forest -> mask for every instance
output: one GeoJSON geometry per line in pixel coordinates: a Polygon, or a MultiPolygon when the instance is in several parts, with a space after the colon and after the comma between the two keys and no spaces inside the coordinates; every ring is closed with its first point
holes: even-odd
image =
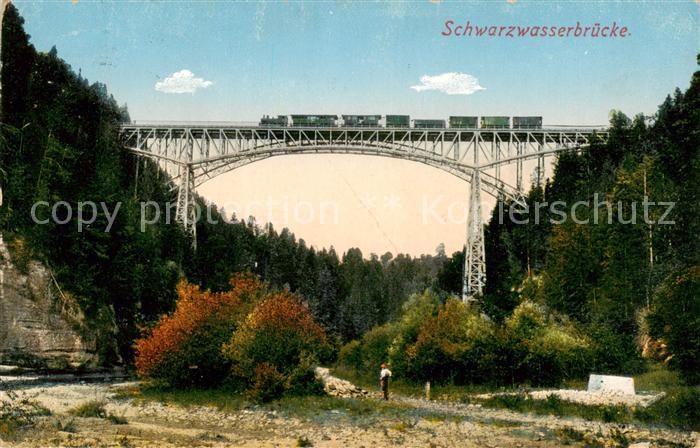
{"type": "MultiPolygon", "coordinates": [[[[258,225],[248,217],[235,218],[233,223],[209,224],[204,220],[198,224],[197,251],[178,226],[160,222],[140,231],[140,204],[152,200],[162,205],[174,202],[175,196],[156,167],[147,163],[139,167],[140,175],[134,181],[137,161],[119,145],[118,125],[129,120],[126,106],[120,106],[101,83],[90,83],[58,57],[55,47],[47,53],[36,51],[29,41],[16,8],[10,4],[4,18],[2,42],[2,135],[0,151],[1,181],[5,199],[0,212],[0,227],[10,247],[47,262],[64,288],[78,298],[88,317],[106,328],[114,320],[119,330],[116,345],[107,336],[102,345],[104,363],[111,363],[119,356],[129,363],[133,358],[132,346],[140,327],[152,324],[161,315],[174,310],[176,296],[175,287],[181,277],[214,292],[229,288],[229,277],[234,272],[251,271],[274,288],[290,290],[302,295],[315,316],[336,336],[344,341],[360,336],[370,328],[396,316],[405,297],[429,287],[446,259],[444,253],[414,257],[403,254],[365,255],[357,248],[338,255],[333,248],[314,250],[287,229],[277,230],[269,224],[258,225]],[[107,220],[102,209],[96,222],[79,234],[75,216],[65,224],[34,225],[30,206],[39,200],[54,203],[62,199],[75,206],[82,201],[106,202],[110,211],[121,201],[120,213],[109,233],[104,232],[107,220]]],[[[44,219],[48,209],[38,208],[39,219],[44,219]]]]}
{"type": "Polygon", "coordinates": [[[509,384],[551,384],[597,372],[631,374],[644,370],[653,361],[678,370],[689,383],[700,383],[700,209],[700,71],[696,71],[686,89],[678,89],[662,101],[655,115],[627,117],[620,111],[611,111],[609,139],[580,151],[559,154],[551,179],[528,190],[527,201],[591,201],[604,197],[613,207],[581,209],[585,213],[640,215],[634,224],[600,218],[597,224],[551,223],[548,218],[526,224],[498,223],[497,208],[485,229],[488,284],[475,306],[459,302],[464,256],[461,251],[448,256],[440,247],[432,255],[364,254],[356,248],[339,255],[333,248],[316,250],[287,229],[280,230],[241,216],[228,223],[198,225],[196,251],[180,227],[161,222],[139,231],[139,204],[148,200],[163,204],[175,199],[158,167],[136,159],[120,146],[119,124],[129,120],[128,109],[109,94],[106,85],[89,81],[60,58],[55,47],[46,53],[33,48],[16,8],[9,4],[2,26],[2,126],[0,130],[0,178],[4,199],[0,212],[0,230],[15,256],[39,259],[51,268],[62,287],[76,297],[93,327],[104,329],[98,343],[102,364],[111,365],[119,360],[146,376],[163,377],[174,384],[202,383],[185,365],[207,365],[219,381],[232,377],[264,399],[299,386],[313,361],[336,362],[356,370],[375,369],[381,361],[390,361],[396,374],[415,381],[509,384]],[[109,234],[103,231],[107,218],[102,212],[96,224],[76,233],[75,215],[67,224],[34,225],[29,212],[34,202],[63,200],[71,204],[90,200],[123,205],[109,234]],[[670,225],[649,225],[641,217],[642,210],[630,207],[645,200],[675,203],[670,225]],[[283,344],[295,340],[293,352],[277,351],[271,360],[259,348],[283,344]],[[194,319],[183,318],[195,298],[206,304],[194,319]],[[194,334],[211,345],[192,344],[194,334]],[[171,354],[188,353],[186,362],[171,354]],[[173,371],[183,372],[183,377],[168,377],[173,371]],[[278,378],[275,384],[262,384],[269,378],[278,378]],[[285,327],[290,318],[298,327],[285,327]],[[280,340],[277,329],[289,337],[280,340]]]}

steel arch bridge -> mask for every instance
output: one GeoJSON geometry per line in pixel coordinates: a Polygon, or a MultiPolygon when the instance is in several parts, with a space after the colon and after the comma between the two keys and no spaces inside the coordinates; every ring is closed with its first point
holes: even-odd
{"type": "Polygon", "coordinates": [[[177,190],[176,220],[196,238],[196,221],[194,191],[199,185],[221,174],[270,157],[295,154],[356,154],[388,157],[419,162],[445,171],[470,183],[470,201],[467,224],[467,235],[462,297],[465,302],[481,292],[485,283],[484,233],[481,212],[481,191],[525,205],[523,178],[523,161],[537,159],[538,184],[543,176],[546,157],[567,150],[577,150],[607,138],[607,129],[598,127],[556,127],[541,129],[456,129],[313,127],[273,127],[199,122],[195,123],[155,123],[123,124],[121,128],[122,142],[127,149],[140,157],[152,159],[169,175],[173,188],[177,190]],[[516,165],[515,186],[501,179],[501,168],[507,165],[516,165]]]}

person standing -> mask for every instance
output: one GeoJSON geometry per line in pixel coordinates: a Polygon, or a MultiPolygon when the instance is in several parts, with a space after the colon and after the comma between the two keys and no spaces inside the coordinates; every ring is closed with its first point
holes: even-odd
{"type": "Polygon", "coordinates": [[[380,367],[381,368],[380,373],[380,387],[382,391],[384,399],[388,401],[388,396],[389,380],[392,374],[385,363],[382,363],[380,367]]]}

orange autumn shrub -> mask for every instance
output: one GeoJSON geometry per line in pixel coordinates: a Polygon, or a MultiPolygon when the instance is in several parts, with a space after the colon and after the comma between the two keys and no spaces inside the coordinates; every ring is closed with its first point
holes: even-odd
{"type": "Polygon", "coordinates": [[[248,395],[256,401],[266,402],[274,400],[284,393],[286,380],[285,376],[278,371],[272,364],[264,362],[257,365],[254,371],[253,384],[248,395]]]}
{"type": "Polygon", "coordinates": [[[253,397],[264,401],[278,397],[285,391],[292,391],[296,393],[307,393],[315,388],[312,369],[317,362],[327,360],[332,353],[333,348],[323,327],[316,322],[308,308],[304,306],[298,298],[287,292],[279,292],[267,297],[258,304],[232,336],[230,342],[223,347],[224,356],[231,362],[232,374],[248,386],[253,397]],[[284,389],[279,388],[279,375],[284,378],[284,389]],[[268,381],[263,377],[266,372],[276,379],[268,381]]]}
{"type": "Polygon", "coordinates": [[[221,345],[229,340],[234,331],[265,291],[264,285],[253,274],[236,274],[230,279],[231,291],[214,293],[204,290],[183,280],[177,286],[178,299],[173,313],[162,318],[146,337],[137,340],[135,345],[136,357],[135,365],[139,376],[163,381],[174,386],[203,385],[217,385],[224,379],[229,370],[229,361],[221,355],[221,345]]]}

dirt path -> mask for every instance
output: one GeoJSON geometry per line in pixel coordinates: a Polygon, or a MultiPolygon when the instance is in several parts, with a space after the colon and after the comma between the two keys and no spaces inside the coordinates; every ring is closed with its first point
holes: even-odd
{"type": "Polygon", "coordinates": [[[122,383],[102,384],[58,384],[27,386],[18,392],[21,396],[31,398],[50,410],[52,415],[38,418],[36,426],[20,440],[0,442],[0,446],[34,447],[55,446],[170,447],[191,446],[214,447],[234,446],[247,447],[291,447],[306,441],[317,447],[370,447],[381,446],[436,447],[558,447],[565,443],[575,446],[583,446],[594,439],[611,441],[625,437],[631,442],[650,441],[653,446],[695,446],[696,434],[658,429],[654,430],[589,422],[582,419],[527,415],[503,410],[486,409],[476,406],[399,397],[394,398],[398,412],[389,414],[356,415],[343,408],[321,409],[302,418],[260,408],[254,408],[228,413],[209,407],[182,407],[166,403],[120,398],[115,391],[129,385],[122,383]],[[128,423],[121,426],[99,418],[73,418],[66,412],[81,403],[93,400],[105,401],[108,412],[126,419],[128,423]]]}

